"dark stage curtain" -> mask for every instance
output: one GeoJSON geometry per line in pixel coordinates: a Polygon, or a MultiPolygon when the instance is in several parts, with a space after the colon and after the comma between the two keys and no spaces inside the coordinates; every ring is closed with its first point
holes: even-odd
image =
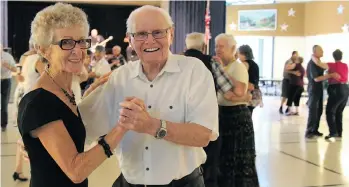
{"type": "MultiPolygon", "coordinates": [[[[175,24],[175,35],[174,42],[171,49],[173,53],[182,53],[185,48],[185,40],[186,34],[193,32],[198,32],[205,33],[205,23],[206,1],[170,1],[170,14],[175,24]]],[[[226,17],[226,1],[210,1],[210,6],[211,22],[210,27],[212,39],[210,41],[209,48],[209,52],[212,56],[214,53],[214,39],[217,35],[221,33],[225,33],[226,17]]]]}
{"type": "Polygon", "coordinates": [[[175,31],[174,42],[171,48],[171,52],[178,54],[183,52],[185,48],[185,41],[186,35],[192,32],[199,32],[204,33],[205,29],[205,21],[206,1],[170,1],[169,12],[174,22],[175,26],[175,31]]]}
{"type": "Polygon", "coordinates": [[[211,1],[210,4],[211,21],[210,28],[212,38],[211,39],[209,43],[209,53],[210,55],[214,55],[215,54],[214,49],[215,49],[214,42],[215,44],[214,40],[216,36],[222,33],[225,33],[226,25],[226,1],[211,1]]]}
{"type": "MultiPolygon", "coordinates": [[[[130,6],[108,5],[86,4],[75,4],[73,5],[83,9],[87,14],[91,29],[96,28],[102,36],[106,39],[110,36],[114,36],[114,39],[108,43],[106,47],[110,48],[116,44],[121,46],[123,50],[122,53],[125,55],[126,48],[129,44],[123,42],[126,31],[126,21],[132,10],[140,6],[130,6]]],[[[28,50],[28,43],[30,35],[30,25],[37,12],[50,5],[55,4],[48,2],[40,2],[18,1],[8,1],[8,45],[13,48],[13,54],[18,59],[22,54],[28,50]]]]}

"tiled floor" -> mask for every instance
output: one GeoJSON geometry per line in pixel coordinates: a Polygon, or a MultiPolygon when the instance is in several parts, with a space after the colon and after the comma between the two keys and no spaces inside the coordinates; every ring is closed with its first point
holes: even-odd
{"type": "MultiPolygon", "coordinates": [[[[257,156],[257,165],[261,187],[317,187],[324,186],[349,187],[349,132],[347,127],[349,126],[349,107],[347,107],[344,116],[344,137],[342,141],[332,142],[327,142],[322,138],[311,140],[304,140],[304,133],[307,116],[307,110],[305,106],[302,107],[300,116],[296,116],[288,117],[278,114],[279,98],[273,97],[264,97],[265,107],[255,109],[253,118],[255,129],[257,156]]],[[[11,176],[14,168],[15,156],[15,143],[19,136],[16,128],[11,126],[6,133],[1,133],[1,187],[27,187],[28,183],[13,182],[11,176]]],[[[115,157],[107,161],[94,172],[89,179],[91,187],[111,187],[112,183],[119,174],[115,157]]],[[[323,115],[320,131],[327,135],[328,132],[327,124],[323,115]]],[[[25,172],[28,176],[29,171],[29,167],[27,163],[25,165],[25,172]]]]}

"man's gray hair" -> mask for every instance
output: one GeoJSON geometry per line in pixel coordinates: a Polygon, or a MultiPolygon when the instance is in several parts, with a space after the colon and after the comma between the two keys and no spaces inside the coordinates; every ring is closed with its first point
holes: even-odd
{"type": "Polygon", "coordinates": [[[117,48],[121,50],[121,47],[118,45],[114,45],[112,49],[117,48]]]}
{"type": "Polygon", "coordinates": [[[161,8],[154,6],[149,5],[145,5],[132,11],[128,18],[126,23],[127,25],[127,33],[131,33],[135,32],[135,25],[136,27],[135,19],[138,13],[144,11],[157,11],[162,14],[166,21],[168,25],[168,27],[170,27],[174,26],[174,25],[173,21],[171,17],[167,11],[161,8]]]}
{"type": "Polygon", "coordinates": [[[237,43],[233,35],[224,33],[219,34],[217,37],[216,35],[215,42],[216,44],[217,42],[217,41],[222,39],[227,41],[229,46],[232,47],[236,45],[237,43]]]}
{"type": "Polygon", "coordinates": [[[204,45],[205,45],[205,35],[202,33],[195,32],[191,33],[187,35],[185,40],[186,44],[186,48],[189,49],[195,49],[200,51],[202,50],[204,45]]]}

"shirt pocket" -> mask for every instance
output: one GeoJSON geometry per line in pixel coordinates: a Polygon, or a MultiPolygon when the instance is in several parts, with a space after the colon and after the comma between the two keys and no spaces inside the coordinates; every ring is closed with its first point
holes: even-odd
{"type": "Polygon", "coordinates": [[[159,109],[158,113],[159,112],[160,119],[172,122],[179,123],[183,123],[185,118],[185,107],[184,103],[179,101],[169,100],[169,101],[162,103],[160,103],[159,109]]]}

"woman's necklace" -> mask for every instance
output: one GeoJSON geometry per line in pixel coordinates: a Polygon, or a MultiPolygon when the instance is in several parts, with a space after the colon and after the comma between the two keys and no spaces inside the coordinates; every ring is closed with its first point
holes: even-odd
{"type": "Polygon", "coordinates": [[[73,92],[72,91],[72,95],[71,95],[64,89],[58,85],[51,75],[48,70],[49,67],[47,66],[45,70],[45,71],[51,79],[61,90],[69,100],[69,102],[75,106],[76,106],[75,96],[73,92]]]}

